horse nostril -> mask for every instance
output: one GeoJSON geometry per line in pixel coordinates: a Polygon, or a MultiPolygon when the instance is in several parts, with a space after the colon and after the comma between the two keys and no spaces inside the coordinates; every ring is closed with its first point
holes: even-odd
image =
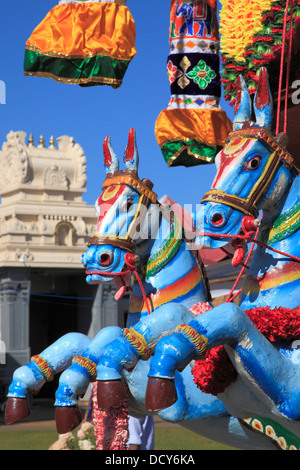
{"type": "Polygon", "coordinates": [[[222,214],[216,213],[212,216],[211,221],[212,224],[217,226],[222,224],[224,222],[224,218],[223,218],[222,214]]]}
{"type": "Polygon", "coordinates": [[[111,258],[110,254],[106,253],[102,253],[100,256],[100,264],[105,265],[109,265],[111,262],[111,258]]]}

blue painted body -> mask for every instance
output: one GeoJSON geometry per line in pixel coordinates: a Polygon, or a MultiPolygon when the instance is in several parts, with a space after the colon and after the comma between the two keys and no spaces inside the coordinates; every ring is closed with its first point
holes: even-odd
{"type": "MultiPolygon", "coordinates": [[[[40,354],[47,362],[50,366],[53,372],[56,374],[61,372],[70,366],[74,357],[81,355],[91,342],[91,339],[85,335],[78,333],[68,333],[59,339],[40,354]]],[[[28,391],[38,392],[45,383],[46,381],[45,377],[34,362],[32,360],[30,363],[17,369],[14,374],[12,382],[10,385],[7,397],[26,398],[28,391]]]]}
{"type": "MultiPolygon", "coordinates": [[[[300,306],[300,263],[283,254],[276,253],[265,247],[258,246],[243,287],[240,306],[226,303],[204,313],[187,324],[208,340],[207,350],[223,344],[238,373],[238,378],[219,397],[228,411],[240,418],[248,416],[263,416],[273,419],[300,437],[300,369],[297,350],[292,341],[288,343],[272,343],[261,334],[243,310],[258,307],[268,307],[272,309],[280,307],[295,308],[300,306]]],[[[263,215],[259,232],[259,239],[271,247],[296,257],[300,257],[299,236],[299,228],[290,217],[286,217],[291,209],[295,208],[299,201],[299,175],[296,169],[287,164],[287,160],[281,160],[269,183],[256,200],[257,208],[263,215]],[[274,235],[277,221],[285,221],[277,232],[277,239],[274,235]]],[[[252,138],[241,151],[235,155],[228,150],[241,142],[233,141],[233,136],[228,144],[228,148],[216,158],[217,174],[212,188],[227,195],[246,199],[263,173],[273,152],[264,143],[252,138]]],[[[229,242],[221,234],[232,234],[238,236],[241,230],[244,213],[226,202],[223,203],[219,200],[215,202],[204,200],[202,208],[195,216],[198,233],[210,234],[204,236],[204,247],[219,248],[229,242]]],[[[196,351],[193,345],[183,333],[175,333],[159,341],[150,368],[149,377],[173,378],[176,370],[185,366],[196,357],[196,351]]],[[[241,104],[244,108],[238,110],[237,128],[247,135],[247,130],[269,125],[272,104],[270,99],[266,109],[255,109],[257,116],[257,123],[241,122],[241,116],[249,116],[249,99],[242,95],[241,104]]],[[[203,242],[203,235],[199,235],[199,241],[203,242]]],[[[179,305],[180,311],[185,308],[179,305]]]]}
{"type": "MultiPolygon", "coordinates": [[[[62,373],[59,382],[59,386],[56,392],[55,406],[72,406],[77,405],[79,396],[83,396],[86,392],[91,379],[90,375],[87,370],[78,363],[75,362],[71,365],[62,373]]],[[[119,337],[121,333],[121,329],[118,327],[108,327],[101,330],[94,339],[90,341],[85,350],[81,352],[80,356],[89,359],[94,362],[97,362],[99,355],[104,347],[115,338],[119,337]]]]}

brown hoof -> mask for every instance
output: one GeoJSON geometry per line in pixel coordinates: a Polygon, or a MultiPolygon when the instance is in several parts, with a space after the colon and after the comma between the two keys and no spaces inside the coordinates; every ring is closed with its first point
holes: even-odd
{"type": "Polygon", "coordinates": [[[5,410],[5,420],[6,424],[11,424],[15,422],[23,419],[30,415],[30,411],[27,400],[26,398],[21,398],[9,397],[7,401],[6,407],[5,410]]]}
{"type": "Polygon", "coordinates": [[[177,401],[177,394],[175,385],[174,380],[170,379],[159,378],[153,377],[149,377],[146,391],[145,402],[145,406],[147,410],[152,411],[157,411],[162,410],[171,406],[177,401]]]}
{"type": "Polygon", "coordinates": [[[82,420],[82,415],[80,409],[76,406],[69,406],[61,407],[57,406],[55,414],[56,423],[56,427],[59,434],[64,434],[70,432],[78,426],[79,426],[82,420]]]}
{"type": "Polygon", "coordinates": [[[102,381],[98,380],[97,383],[97,401],[99,409],[103,411],[122,401],[126,398],[126,394],[121,380],[116,380],[102,381]]]}

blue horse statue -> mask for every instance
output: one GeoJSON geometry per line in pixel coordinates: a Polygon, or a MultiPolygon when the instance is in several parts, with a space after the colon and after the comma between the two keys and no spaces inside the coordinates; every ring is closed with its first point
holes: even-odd
{"type": "MultiPolygon", "coordinates": [[[[300,198],[300,175],[293,158],[286,150],[287,139],[285,135],[279,134],[275,136],[271,133],[273,107],[266,68],[260,70],[259,83],[253,105],[256,121],[253,121],[252,102],[243,78],[238,79],[238,100],[235,110],[234,129],[229,137],[226,145],[216,158],[217,173],[210,191],[203,197],[201,209],[196,215],[196,241],[210,248],[224,247],[228,240],[255,241],[257,248],[242,288],[240,306],[227,302],[199,315],[187,324],[179,325],[174,333],[158,341],[150,366],[146,396],[146,408],[157,410],[176,402],[176,392],[173,381],[177,370],[183,370],[192,360],[199,359],[217,347],[224,347],[230,363],[234,365],[235,372],[224,390],[217,394],[227,411],[240,419],[255,416],[271,419],[300,438],[300,370],[297,347],[300,330],[300,246],[299,242],[300,198]],[[160,382],[164,383],[168,401],[155,392],[161,388],[160,382]]],[[[173,306],[174,310],[185,310],[184,306],[173,306]]],[[[201,372],[199,368],[199,386],[201,387],[201,372]]]]}
{"type": "MultiPolygon", "coordinates": [[[[80,424],[81,416],[78,406],[78,398],[85,394],[90,383],[96,381],[99,409],[107,409],[126,397],[129,402],[129,414],[139,417],[158,413],[162,419],[172,422],[178,422],[183,426],[204,436],[241,449],[264,448],[273,448],[273,443],[265,436],[259,435],[244,422],[230,415],[219,398],[202,392],[195,383],[191,372],[193,363],[182,371],[175,373],[175,384],[178,400],[167,409],[147,411],[145,407],[146,386],[151,357],[159,338],[172,333],[179,324],[188,324],[199,313],[211,308],[208,288],[202,263],[186,241],[181,221],[168,209],[159,203],[149,181],[138,177],[138,155],[134,129],[129,131],[129,137],[125,155],[125,170],[119,170],[119,162],[111,147],[109,137],[104,140],[104,160],[107,173],[101,195],[95,204],[99,215],[96,233],[82,259],[86,269],[88,284],[114,281],[117,287],[116,298],[121,298],[128,288],[132,288],[129,312],[126,328],[108,327],[100,331],[93,340],[76,333],[70,333],[53,344],[28,364],[16,370],[9,391],[6,412],[6,422],[11,423],[29,414],[26,397],[29,391],[37,392],[46,381],[62,370],[55,400],[57,429],[60,434],[70,431],[80,424]],[[131,277],[135,279],[131,287],[131,277]],[[178,312],[176,306],[182,307],[178,312]]],[[[159,393],[161,397],[165,394],[162,388],[159,393]]]]}

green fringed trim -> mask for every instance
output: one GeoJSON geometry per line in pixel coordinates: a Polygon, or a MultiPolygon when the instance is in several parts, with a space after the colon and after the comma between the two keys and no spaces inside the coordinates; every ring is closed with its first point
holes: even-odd
{"type": "Polygon", "coordinates": [[[155,274],[165,266],[176,255],[180,248],[183,242],[183,228],[181,222],[175,215],[171,227],[170,234],[164,242],[158,251],[152,255],[149,259],[147,263],[146,272],[146,279],[155,274]]]}
{"type": "Polygon", "coordinates": [[[130,61],[114,59],[107,56],[96,56],[86,59],[82,58],[76,59],[59,58],[44,55],[37,52],[25,49],[24,76],[29,75],[50,78],[60,82],[83,85],[88,86],[89,84],[110,85],[116,88],[122,84],[122,81],[130,61]]]}
{"type": "Polygon", "coordinates": [[[273,225],[273,226],[269,234],[268,243],[272,244],[280,241],[294,233],[300,228],[300,202],[286,213],[277,218],[273,225]]]}
{"type": "Polygon", "coordinates": [[[201,142],[192,139],[187,141],[183,140],[170,141],[164,144],[161,149],[164,158],[166,162],[169,167],[174,166],[184,166],[189,167],[209,163],[213,163],[215,157],[222,147],[216,146],[209,146],[201,142]]]}

